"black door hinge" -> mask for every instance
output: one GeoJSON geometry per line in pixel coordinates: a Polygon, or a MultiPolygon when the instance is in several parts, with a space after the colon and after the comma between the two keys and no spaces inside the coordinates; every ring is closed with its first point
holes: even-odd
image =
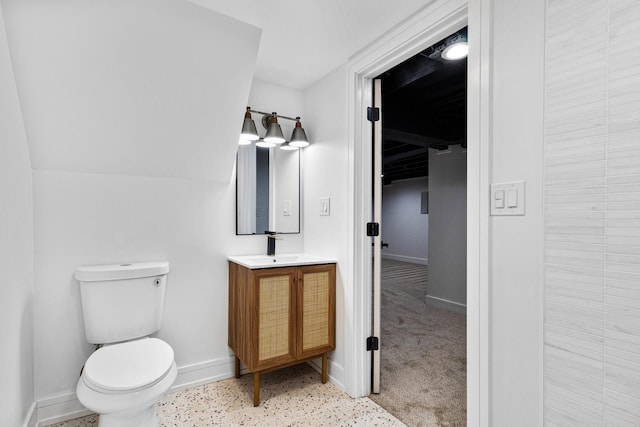
{"type": "Polygon", "coordinates": [[[369,222],[371,223],[367,223],[367,236],[372,237],[379,236],[379,223],[373,222],[369,222]]]}
{"type": "Polygon", "coordinates": [[[378,337],[377,337],[372,336],[367,338],[366,343],[366,350],[369,351],[375,350],[379,350],[379,341],[378,337]]]}
{"type": "Polygon", "coordinates": [[[379,121],[380,117],[380,109],[377,107],[367,107],[367,120],[372,122],[376,122],[379,121]]]}

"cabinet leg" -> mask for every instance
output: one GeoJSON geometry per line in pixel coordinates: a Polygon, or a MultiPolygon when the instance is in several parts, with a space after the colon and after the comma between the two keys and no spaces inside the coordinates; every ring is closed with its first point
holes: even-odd
{"type": "Polygon", "coordinates": [[[236,378],[240,378],[240,361],[238,357],[236,356],[234,356],[235,361],[234,366],[234,370],[235,376],[236,378]]]}
{"type": "Polygon", "coordinates": [[[327,367],[328,357],[328,353],[324,353],[322,356],[322,366],[321,381],[324,385],[327,381],[327,367]]]}
{"type": "Polygon", "coordinates": [[[253,401],[254,407],[255,407],[259,406],[260,398],[260,373],[258,372],[254,372],[254,403],[253,401]]]}

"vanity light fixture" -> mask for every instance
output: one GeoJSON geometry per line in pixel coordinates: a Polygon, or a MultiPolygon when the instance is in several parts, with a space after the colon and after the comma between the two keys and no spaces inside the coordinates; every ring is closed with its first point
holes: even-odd
{"type": "Polygon", "coordinates": [[[264,140],[267,142],[277,144],[281,144],[285,142],[285,139],[280,126],[278,123],[277,117],[278,117],[276,112],[273,112],[267,130],[264,140]]]}
{"type": "Polygon", "coordinates": [[[247,145],[254,141],[258,140],[259,136],[254,122],[251,116],[250,108],[248,106],[243,121],[242,131],[240,135],[239,142],[240,145],[247,145]]]}
{"type": "Polygon", "coordinates": [[[300,117],[296,117],[296,122],[289,145],[296,147],[303,148],[309,146],[309,143],[305,132],[301,125],[300,117]]]}
{"type": "Polygon", "coordinates": [[[300,147],[292,145],[290,142],[286,142],[280,145],[280,149],[288,151],[294,151],[299,149],[300,147]]]}
{"type": "Polygon", "coordinates": [[[261,111],[251,110],[251,108],[247,107],[239,140],[239,145],[247,145],[255,142],[256,146],[261,147],[271,148],[279,145],[282,150],[294,150],[311,145],[301,124],[300,117],[295,118],[279,115],[275,112],[269,114],[261,111]],[[296,122],[292,133],[291,140],[287,142],[284,137],[282,130],[278,122],[278,118],[294,121],[296,122]],[[267,130],[264,139],[258,135],[255,123],[251,117],[251,113],[263,114],[262,123],[267,130]]]}
{"type": "Polygon", "coordinates": [[[260,140],[256,141],[256,146],[258,147],[267,148],[271,148],[276,146],[277,144],[273,142],[269,142],[263,139],[258,139],[260,140]]]}

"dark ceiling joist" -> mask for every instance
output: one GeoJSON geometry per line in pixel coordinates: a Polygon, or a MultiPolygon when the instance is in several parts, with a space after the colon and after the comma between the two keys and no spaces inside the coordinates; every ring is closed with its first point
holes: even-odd
{"type": "Polygon", "coordinates": [[[417,56],[402,64],[402,66],[398,68],[390,70],[387,76],[383,79],[384,83],[384,92],[388,95],[405,87],[440,69],[443,65],[439,62],[423,56],[417,56]]]}
{"type": "Polygon", "coordinates": [[[395,162],[400,160],[409,159],[418,156],[426,155],[428,152],[428,148],[420,148],[400,153],[393,155],[387,155],[383,156],[384,164],[395,162]]]}
{"type": "Polygon", "coordinates": [[[422,147],[433,147],[450,145],[454,145],[461,142],[459,141],[448,141],[444,140],[411,133],[388,128],[383,128],[383,138],[386,139],[422,147]]]}

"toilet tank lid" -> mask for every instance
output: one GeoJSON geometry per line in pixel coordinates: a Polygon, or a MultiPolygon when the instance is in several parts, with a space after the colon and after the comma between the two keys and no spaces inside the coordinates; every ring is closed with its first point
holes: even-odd
{"type": "Polygon", "coordinates": [[[145,277],[152,277],[169,273],[169,262],[165,261],[157,261],[155,262],[127,263],[104,265],[76,267],[75,276],[77,280],[85,282],[130,279],[145,277]]]}

